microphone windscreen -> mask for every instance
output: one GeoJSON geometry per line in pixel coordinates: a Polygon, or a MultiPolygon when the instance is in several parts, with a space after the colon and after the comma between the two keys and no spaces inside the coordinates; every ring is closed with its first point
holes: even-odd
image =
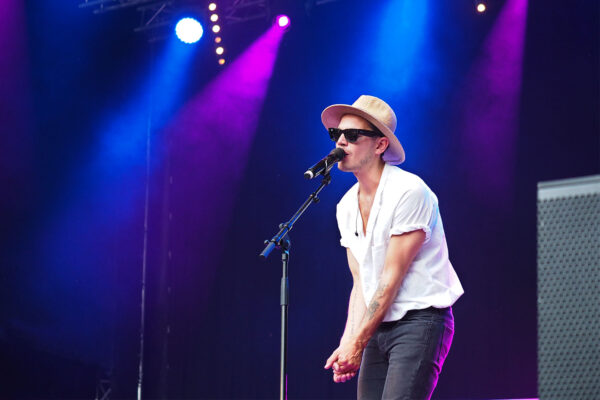
{"type": "Polygon", "coordinates": [[[329,153],[336,159],[334,160],[338,161],[342,160],[345,156],[346,154],[342,148],[336,147],[329,153]]]}

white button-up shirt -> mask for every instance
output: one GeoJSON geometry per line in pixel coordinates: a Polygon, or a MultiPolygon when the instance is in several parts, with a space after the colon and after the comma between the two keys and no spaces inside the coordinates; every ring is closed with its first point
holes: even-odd
{"type": "Polygon", "coordinates": [[[358,183],[351,187],[337,205],[337,221],[341,236],[341,245],[350,249],[359,264],[359,269],[364,299],[367,307],[377,289],[384,265],[387,248],[392,235],[398,235],[420,229],[426,233],[425,241],[409,268],[393,303],[388,310],[383,321],[393,321],[401,319],[409,310],[432,307],[443,308],[451,306],[464,292],[460,282],[448,258],[448,250],[436,195],[429,188],[419,177],[394,166],[386,164],[378,186],[364,234],[358,203],[358,183]]]}

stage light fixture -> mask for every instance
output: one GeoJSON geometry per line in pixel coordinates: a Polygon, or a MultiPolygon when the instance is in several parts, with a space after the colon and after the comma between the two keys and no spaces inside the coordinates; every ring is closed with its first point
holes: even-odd
{"type": "Polygon", "coordinates": [[[215,41],[216,44],[221,43],[222,39],[220,36],[216,36],[214,41],[215,41]]]}
{"type": "Polygon", "coordinates": [[[203,34],[203,29],[201,24],[196,20],[192,18],[187,17],[182,19],[176,24],[175,31],[178,38],[183,42],[189,44],[195,43],[200,40],[203,34]]]}
{"type": "Polygon", "coordinates": [[[224,58],[220,58],[218,61],[219,65],[223,65],[225,64],[225,60],[224,58]]]}
{"type": "Polygon", "coordinates": [[[280,15],[276,17],[276,22],[277,24],[280,28],[285,29],[289,27],[291,22],[289,17],[286,15],[280,15]]]}
{"type": "Polygon", "coordinates": [[[219,25],[215,25],[212,27],[212,31],[215,33],[216,33],[220,32],[220,27],[219,25]]]}
{"type": "Polygon", "coordinates": [[[213,14],[210,16],[210,20],[213,22],[217,22],[219,18],[217,14],[213,14]]]}
{"type": "Polygon", "coordinates": [[[224,50],[224,48],[220,46],[215,49],[216,53],[216,54],[221,55],[223,54],[224,50]]]}
{"type": "Polygon", "coordinates": [[[215,11],[217,7],[216,3],[210,3],[208,7],[209,11],[215,11]]]}
{"type": "Polygon", "coordinates": [[[476,7],[477,11],[480,13],[482,13],[486,11],[486,5],[483,3],[478,3],[476,7]]]}

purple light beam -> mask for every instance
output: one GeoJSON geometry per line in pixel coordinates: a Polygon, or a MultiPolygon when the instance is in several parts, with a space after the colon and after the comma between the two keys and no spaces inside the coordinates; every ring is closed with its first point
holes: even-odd
{"type": "MultiPolygon", "coordinates": [[[[199,274],[200,280],[185,279],[186,289],[207,299],[210,295],[220,254],[225,245],[225,236],[232,214],[239,183],[245,169],[249,152],[256,130],[284,30],[274,25],[259,38],[183,108],[169,125],[166,135],[171,143],[171,171],[174,181],[171,196],[176,218],[186,226],[175,226],[179,231],[172,234],[185,239],[179,243],[174,243],[174,252],[184,258],[191,248],[197,254],[201,251],[203,262],[201,266],[190,273],[199,274]],[[203,227],[195,233],[194,227],[203,227]]],[[[180,277],[188,272],[180,269],[180,277]]]]}
{"type": "Polygon", "coordinates": [[[495,206],[509,206],[513,198],[513,184],[515,176],[516,145],[522,77],[522,69],[527,9],[527,0],[508,0],[504,6],[485,42],[482,51],[471,68],[462,97],[464,101],[460,110],[461,148],[463,167],[471,195],[486,203],[491,203],[495,206]]]}

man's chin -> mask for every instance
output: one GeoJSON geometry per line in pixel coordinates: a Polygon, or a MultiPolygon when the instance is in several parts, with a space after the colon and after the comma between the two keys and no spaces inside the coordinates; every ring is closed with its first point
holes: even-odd
{"type": "Polygon", "coordinates": [[[349,166],[344,164],[341,162],[340,161],[337,165],[339,170],[345,172],[351,172],[352,170],[349,166]]]}

